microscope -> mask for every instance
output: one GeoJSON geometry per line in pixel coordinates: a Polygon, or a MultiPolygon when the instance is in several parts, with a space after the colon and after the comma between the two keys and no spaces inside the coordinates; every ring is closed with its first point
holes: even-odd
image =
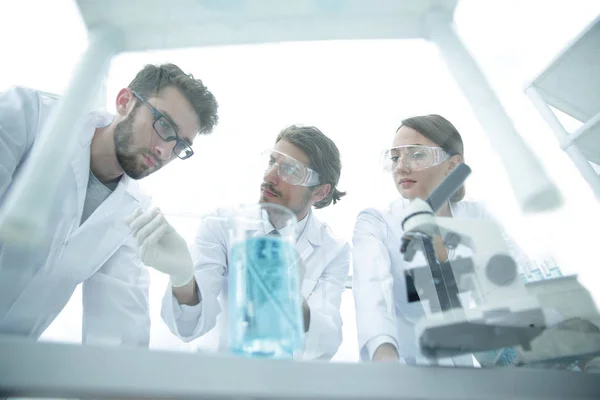
{"type": "Polygon", "coordinates": [[[418,199],[412,201],[402,220],[404,234],[400,250],[405,260],[411,262],[418,252],[423,252],[427,265],[405,271],[408,302],[428,301],[430,312],[416,323],[415,330],[418,346],[424,356],[434,359],[472,353],[483,357],[476,357],[483,366],[499,365],[496,360],[485,360],[484,356],[498,349],[512,349],[511,365],[550,368],[560,368],[577,363],[584,370],[586,364],[600,363],[600,315],[591,296],[574,275],[527,283],[521,279],[517,264],[510,254],[500,228],[493,222],[460,218],[439,217],[434,215],[462,185],[471,172],[470,168],[464,163],[456,167],[425,201],[418,199]],[[433,241],[434,236],[440,236],[448,248],[463,244],[473,251],[471,257],[440,262],[436,257],[433,241]]]}
{"type": "Polygon", "coordinates": [[[417,252],[422,251],[428,265],[405,271],[409,302],[428,300],[432,312],[417,323],[415,328],[419,347],[424,356],[431,358],[448,357],[518,345],[527,350],[531,349],[530,343],[547,327],[540,301],[528,292],[519,275],[518,267],[510,254],[499,227],[490,222],[460,218],[438,217],[434,213],[446,203],[465,181],[472,170],[465,164],[460,164],[436,189],[426,201],[417,199],[412,202],[402,221],[404,235],[400,251],[406,261],[412,261],[417,252]],[[447,246],[465,245],[473,250],[473,257],[439,262],[434,251],[433,236],[441,236],[447,246]],[[468,294],[470,300],[465,304],[465,297],[459,294],[468,294]]]}

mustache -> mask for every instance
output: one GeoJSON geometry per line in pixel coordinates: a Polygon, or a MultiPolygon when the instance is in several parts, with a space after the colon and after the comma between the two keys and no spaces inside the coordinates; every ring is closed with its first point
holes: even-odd
{"type": "Polygon", "coordinates": [[[265,190],[265,189],[275,194],[280,197],[281,197],[281,193],[274,188],[272,184],[267,183],[263,183],[261,186],[261,190],[265,190]]]}

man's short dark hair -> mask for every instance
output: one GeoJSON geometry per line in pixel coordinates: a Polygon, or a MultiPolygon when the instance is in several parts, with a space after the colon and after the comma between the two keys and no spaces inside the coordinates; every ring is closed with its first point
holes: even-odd
{"type": "Polygon", "coordinates": [[[209,134],[218,123],[218,104],[214,96],[207,88],[200,79],[195,79],[193,75],[184,73],[178,66],[169,63],[160,65],[146,65],[135,77],[128,87],[144,98],[149,98],[158,95],[162,89],[172,86],[180,90],[186,99],[190,102],[196,113],[200,121],[200,134],[209,134]]]}
{"type": "Polygon", "coordinates": [[[319,174],[319,185],[326,184],[331,184],[331,189],[325,197],[313,206],[318,209],[326,207],[332,203],[335,204],[347,193],[338,191],[337,186],[341,173],[341,163],[339,150],[333,141],[324,134],[317,128],[313,126],[302,126],[292,125],[281,131],[277,137],[276,143],[282,140],[286,140],[303,151],[309,158],[309,167],[319,174]]]}

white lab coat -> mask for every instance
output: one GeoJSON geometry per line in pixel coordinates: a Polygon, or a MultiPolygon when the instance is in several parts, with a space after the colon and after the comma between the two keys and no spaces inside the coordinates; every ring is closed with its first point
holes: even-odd
{"type": "MultiPolygon", "coordinates": [[[[136,256],[136,247],[123,220],[139,205],[148,201],[134,180],[124,176],[114,191],[80,227],[80,222],[85,199],[90,168],[90,145],[96,127],[107,126],[114,118],[106,112],[95,112],[85,117],[85,124],[68,167],[58,186],[54,197],[44,199],[53,205],[45,243],[31,251],[24,251],[0,242],[0,334],[11,334],[37,339],[51,323],[67,303],[77,285],[83,282],[83,343],[92,343],[148,345],[150,324],[148,304],[149,273],[136,256]]],[[[0,94],[0,208],[4,202],[32,148],[37,145],[36,139],[57,102],[33,90],[17,87],[0,94]]]]}
{"type": "MultiPolygon", "coordinates": [[[[328,226],[322,223],[310,211],[305,228],[297,240],[296,249],[305,263],[306,271],[301,287],[301,292],[310,307],[310,321],[309,330],[305,336],[305,349],[302,359],[331,359],[337,351],[342,341],[342,322],[340,312],[341,297],[349,270],[350,250],[348,243],[334,236],[328,226]]],[[[201,303],[195,306],[179,305],[168,286],[163,300],[162,317],[172,332],[187,342],[206,334],[216,326],[218,330],[218,350],[227,349],[227,281],[229,237],[226,222],[208,219],[200,226],[191,250],[196,269],[195,276],[201,296],[201,303]]]]}
{"type": "MultiPolygon", "coordinates": [[[[414,331],[414,324],[427,312],[431,312],[429,305],[425,303],[425,311],[419,302],[409,304],[406,299],[406,288],[403,270],[428,265],[422,253],[418,253],[412,262],[405,262],[400,252],[401,240],[403,233],[401,228],[402,218],[409,203],[402,198],[393,202],[386,210],[367,209],[360,212],[355,225],[353,240],[353,291],[355,300],[358,342],[361,359],[371,359],[376,348],[382,343],[391,343],[395,345],[401,357],[408,363],[427,364],[432,363],[418,353],[414,331]]],[[[462,201],[450,204],[453,217],[496,221],[482,206],[474,202],[462,201]]],[[[520,267],[528,262],[526,255],[512,241],[502,230],[502,232],[510,253],[520,267]]],[[[440,365],[457,365],[468,366],[472,365],[471,355],[437,360],[440,365]]],[[[472,250],[460,244],[457,248],[449,251],[449,260],[472,256],[472,250]]]]}

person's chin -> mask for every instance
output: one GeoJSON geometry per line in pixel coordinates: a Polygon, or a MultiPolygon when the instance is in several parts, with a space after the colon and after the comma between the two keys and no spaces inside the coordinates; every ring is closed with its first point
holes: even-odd
{"type": "Polygon", "coordinates": [[[277,203],[277,198],[272,198],[265,195],[261,193],[259,201],[259,203],[277,203]]]}
{"type": "Polygon", "coordinates": [[[266,203],[279,205],[286,206],[282,201],[280,197],[269,197],[262,195],[261,194],[260,202],[262,203],[266,203]]]}
{"type": "Polygon", "coordinates": [[[412,200],[416,197],[417,197],[416,193],[414,190],[414,188],[405,189],[400,186],[399,185],[398,190],[400,194],[403,198],[408,200],[412,200]]]}
{"type": "Polygon", "coordinates": [[[119,161],[119,165],[123,173],[131,179],[138,180],[142,179],[154,171],[149,171],[148,167],[141,163],[132,162],[135,160],[129,160],[128,158],[127,162],[123,162],[119,161]]]}
{"type": "Polygon", "coordinates": [[[261,197],[261,202],[266,203],[277,204],[281,204],[278,198],[269,198],[263,195],[261,197]]]}
{"type": "Polygon", "coordinates": [[[134,180],[140,180],[144,178],[148,175],[145,171],[124,171],[124,174],[130,178],[134,180]]]}

